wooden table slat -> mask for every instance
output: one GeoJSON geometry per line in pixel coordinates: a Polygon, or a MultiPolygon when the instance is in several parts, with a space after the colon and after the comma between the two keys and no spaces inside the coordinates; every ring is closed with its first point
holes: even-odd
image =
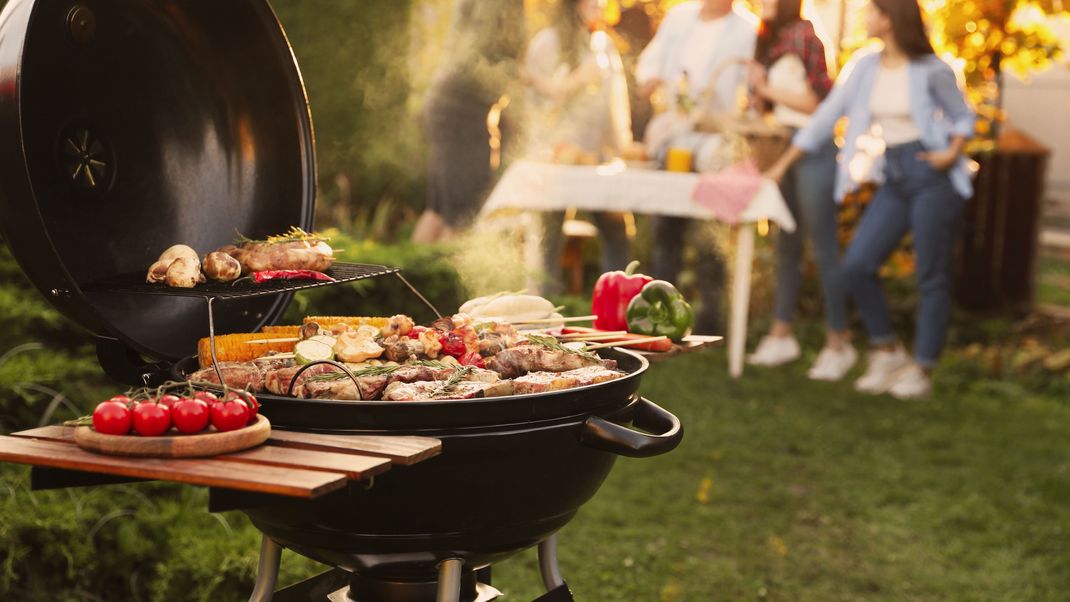
{"type": "Polygon", "coordinates": [[[74,427],[68,427],[60,425],[51,425],[42,427],[11,433],[11,437],[31,438],[74,443],[74,427]]]}
{"type": "Polygon", "coordinates": [[[345,487],[347,478],[346,474],[257,464],[244,464],[238,469],[231,463],[218,462],[211,459],[179,459],[127,458],[103,455],[85,451],[69,443],[21,437],[0,437],[0,461],[150,479],[158,479],[212,487],[219,487],[297,497],[311,498],[345,487]]]}
{"type": "Polygon", "coordinates": [[[214,457],[215,460],[230,462],[292,467],[323,471],[344,473],[349,479],[358,480],[377,475],[389,470],[392,461],[388,458],[291,448],[269,445],[262,445],[255,448],[214,457]]]}
{"type": "Polygon", "coordinates": [[[271,445],[309,450],[364,454],[389,458],[393,463],[403,465],[412,465],[437,455],[441,452],[441,441],[433,438],[409,436],[383,436],[337,435],[274,430],[267,443],[271,445]]]}

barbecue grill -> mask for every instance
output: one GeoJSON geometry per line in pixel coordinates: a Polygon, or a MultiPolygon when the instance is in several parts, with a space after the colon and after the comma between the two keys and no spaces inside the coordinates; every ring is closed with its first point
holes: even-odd
{"type": "MultiPolygon", "coordinates": [[[[112,377],[137,386],[188,374],[197,366],[191,354],[199,338],[221,332],[249,332],[278,320],[296,290],[331,283],[275,283],[174,289],[143,284],[144,271],[164,246],[180,241],[203,251],[230,241],[236,230],[258,237],[297,225],[311,231],[315,196],[315,163],[311,116],[297,64],[279,22],[265,0],[87,0],[82,2],[11,0],[0,17],[0,170],[0,223],[15,257],[36,287],[63,313],[95,334],[101,366],[112,377]]],[[[442,439],[442,456],[313,501],[297,501],[213,489],[212,509],[242,509],[265,535],[254,599],[271,599],[281,545],[338,568],[322,577],[288,591],[289,600],[491,600],[487,566],[537,544],[549,600],[571,600],[556,565],[555,534],[599,488],[618,456],[652,456],[672,450],[682,438],[682,426],[673,415],[637,394],[647,361],[636,353],[605,351],[628,375],[621,379],[569,390],[489,399],[399,403],[296,399],[266,394],[258,398],[275,428],[348,435],[417,434],[442,439]]],[[[379,277],[404,277],[393,267],[335,263],[329,272],[340,282],[379,277]]]]}

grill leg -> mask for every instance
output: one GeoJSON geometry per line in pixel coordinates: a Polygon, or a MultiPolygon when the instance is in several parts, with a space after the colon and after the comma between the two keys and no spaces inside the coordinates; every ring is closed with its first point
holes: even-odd
{"type": "Polygon", "coordinates": [[[541,573],[544,585],[549,592],[561,586],[565,583],[560,570],[557,553],[557,534],[555,533],[541,542],[538,547],[538,556],[541,573]]]}
{"type": "Polygon", "coordinates": [[[437,602],[459,602],[461,586],[461,576],[463,564],[463,560],[455,558],[445,560],[439,564],[438,587],[436,599],[437,602]]]}
{"type": "Polygon", "coordinates": [[[267,536],[263,534],[257,574],[254,589],[248,602],[270,602],[273,596],[280,566],[282,547],[267,536]]]}

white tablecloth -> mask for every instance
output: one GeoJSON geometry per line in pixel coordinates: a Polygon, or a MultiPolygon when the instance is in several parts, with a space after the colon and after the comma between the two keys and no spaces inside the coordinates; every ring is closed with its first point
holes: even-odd
{"type": "MultiPolygon", "coordinates": [[[[692,193],[700,178],[699,174],[669,172],[661,170],[626,168],[623,163],[595,166],[568,166],[521,161],[513,164],[502,177],[482,209],[483,215],[505,208],[518,208],[536,211],[563,210],[572,207],[584,210],[630,211],[635,213],[711,219],[713,214],[692,200],[692,193]]],[[[750,223],[768,219],[787,231],[794,231],[796,223],[775,182],[765,180],[753,200],[740,216],[740,222],[750,223]]]]}
{"type": "MultiPolygon", "coordinates": [[[[568,166],[521,161],[513,164],[505,173],[482,208],[481,215],[488,216],[498,210],[507,208],[537,211],[561,211],[572,207],[585,210],[628,211],[637,213],[712,219],[713,213],[692,200],[692,194],[700,179],[699,174],[670,172],[659,170],[628,168],[622,163],[597,166],[568,166]]],[[[742,375],[744,349],[756,229],[750,225],[738,228],[732,287],[728,339],[729,372],[734,378],[742,375]]],[[[796,228],[796,223],[775,182],[765,180],[754,198],[741,214],[738,221],[749,225],[767,218],[789,232],[796,228]]],[[[536,234],[530,232],[527,259],[537,269],[540,262],[536,234]]],[[[527,220],[528,227],[536,229],[534,222],[527,220]]]]}

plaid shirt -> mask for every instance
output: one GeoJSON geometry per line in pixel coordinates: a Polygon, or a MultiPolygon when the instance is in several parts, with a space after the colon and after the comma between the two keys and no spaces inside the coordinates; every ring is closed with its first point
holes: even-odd
{"type": "Polygon", "coordinates": [[[816,33],[810,21],[801,20],[786,27],[779,32],[778,38],[762,61],[765,66],[771,66],[781,57],[788,54],[793,54],[798,56],[805,67],[807,80],[810,87],[820,100],[824,99],[832,88],[833,84],[827,68],[824,45],[816,33]]]}

